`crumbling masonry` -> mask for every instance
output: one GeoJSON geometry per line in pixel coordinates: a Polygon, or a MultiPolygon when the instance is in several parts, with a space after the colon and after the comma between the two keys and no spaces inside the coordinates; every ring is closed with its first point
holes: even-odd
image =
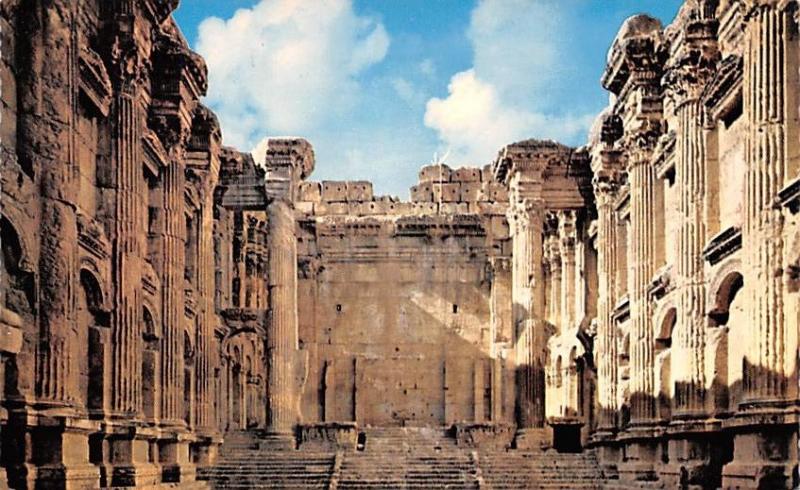
{"type": "Polygon", "coordinates": [[[623,487],[790,488],[798,483],[798,328],[800,324],[800,48],[798,2],[790,0],[687,0],[670,26],[642,14],[626,21],[611,47],[602,80],[611,100],[581,149],[533,139],[509,144],[484,168],[423,167],[409,201],[373,195],[370,182],[310,181],[315,162],[311,145],[303,139],[271,139],[263,167],[249,155],[223,146],[218,121],[199,101],[207,89],[206,65],[188,46],[171,16],[178,0],[4,0],[0,5],[2,36],[2,163],[2,280],[0,284],[0,484],[18,488],[85,488],[195,483],[197,471],[214,464],[226,435],[250,430],[270,452],[305,447],[349,449],[366,427],[452,427],[459,444],[522,451],[594,451],[604,475],[623,487]]]}

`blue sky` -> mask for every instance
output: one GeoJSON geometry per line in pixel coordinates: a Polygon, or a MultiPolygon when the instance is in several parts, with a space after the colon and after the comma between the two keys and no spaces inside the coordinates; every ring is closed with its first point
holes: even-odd
{"type": "Polygon", "coordinates": [[[220,117],[225,143],[262,155],[266,136],[304,136],[314,145],[318,161],[313,179],[362,179],[374,181],[376,192],[406,198],[420,166],[430,162],[434,154],[448,154],[447,161],[451,166],[488,164],[503,144],[530,137],[550,137],[575,146],[584,143],[592,119],[607,104],[608,94],[598,85],[609,46],[625,17],[645,12],[669,23],[682,3],[678,0],[284,0],[182,0],[175,17],[191,45],[208,60],[211,87],[206,102],[220,117]]]}

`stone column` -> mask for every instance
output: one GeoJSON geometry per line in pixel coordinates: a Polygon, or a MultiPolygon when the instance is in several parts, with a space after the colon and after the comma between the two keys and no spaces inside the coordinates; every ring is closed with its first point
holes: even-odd
{"type": "Polygon", "coordinates": [[[786,355],[795,355],[784,350],[788,327],[784,313],[784,286],[781,273],[783,249],[781,212],[774,204],[775,197],[786,181],[790,138],[787,134],[787,117],[787,109],[798,110],[787,106],[787,91],[797,89],[787,84],[790,30],[795,28],[789,2],[763,0],[750,2],[753,6],[747,17],[745,62],[744,111],[749,123],[749,131],[746,135],[746,160],[747,164],[743,248],[749,269],[744,281],[749,295],[750,323],[755,330],[752,337],[757,341],[750,350],[744,375],[746,401],[775,401],[783,398],[787,389],[786,355]]]}
{"type": "Polygon", "coordinates": [[[558,216],[559,220],[558,231],[562,273],[561,286],[561,332],[567,331],[577,327],[575,317],[576,291],[576,257],[575,253],[577,237],[576,222],[576,213],[572,210],[559,211],[558,216]]]}
{"type": "Polygon", "coordinates": [[[76,154],[76,124],[78,49],[76,35],[73,31],[76,13],[69,1],[55,1],[45,5],[32,7],[29,18],[31,31],[25,35],[30,37],[30,69],[20,81],[20,160],[28,160],[39,172],[41,196],[41,239],[39,259],[39,319],[41,336],[37,348],[37,399],[53,407],[72,405],[77,397],[76,349],[75,345],[77,290],[80,286],[77,250],[77,218],[76,211],[78,164],[76,154]]]}
{"type": "Polygon", "coordinates": [[[114,256],[115,297],[112,323],[113,345],[112,394],[111,411],[122,417],[136,416],[142,409],[142,388],[140,355],[142,350],[141,313],[141,277],[143,241],[146,232],[142,230],[145,202],[142,198],[145,193],[141,167],[140,144],[140,119],[137,113],[138,104],[134,87],[126,86],[116,99],[114,133],[112,143],[116,182],[114,256]]]}
{"type": "Polygon", "coordinates": [[[678,231],[678,259],[676,270],[678,278],[679,312],[675,329],[676,339],[674,356],[681,361],[673,364],[675,386],[674,415],[687,416],[700,416],[704,413],[705,387],[704,364],[706,316],[706,290],[704,282],[704,261],[702,253],[706,241],[705,204],[706,184],[705,180],[706,160],[705,136],[702,123],[703,111],[700,100],[693,98],[683,101],[676,109],[677,119],[676,160],[677,192],[680,197],[679,209],[681,222],[678,231]]]}
{"type": "MultiPolygon", "coordinates": [[[[544,349],[544,311],[543,256],[543,214],[541,201],[525,200],[514,205],[510,219],[513,224],[512,293],[514,304],[514,316],[516,348],[518,392],[518,427],[521,431],[544,428],[544,349]]],[[[517,437],[517,445],[529,445],[525,437],[517,437]]],[[[531,443],[535,445],[542,442],[540,434],[531,443]]]]}
{"type": "Polygon", "coordinates": [[[38,214],[40,219],[36,233],[39,238],[37,290],[38,337],[30,339],[35,348],[35,399],[25,400],[26,404],[15,408],[8,423],[6,439],[12,434],[21,445],[19,453],[24,459],[17,468],[11,468],[12,485],[27,488],[50,488],[64,486],[97,487],[99,480],[97,466],[89,464],[88,435],[94,427],[73,409],[79,400],[78,356],[83,355],[79,341],[77,311],[78,291],[81,286],[79,270],[77,209],[79,165],[78,150],[79,42],[77,30],[78,5],[66,0],[28,1],[18,8],[19,26],[25,26],[17,35],[18,87],[18,157],[21,167],[30,169],[40,192],[38,214]]]}
{"type": "Polygon", "coordinates": [[[597,388],[599,409],[597,430],[601,437],[605,437],[616,430],[616,414],[618,410],[618,363],[616,327],[613,322],[612,317],[616,299],[616,269],[617,221],[614,207],[620,182],[618,174],[612,169],[619,153],[604,150],[598,158],[601,162],[593,181],[598,217],[597,247],[598,251],[598,294],[597,361],[598,367],[597,388]]]}
{"type": "Polygon", "coordinates": [[[162,381],[161,414],[163,423],[175,426],[184,426],[183,397],[184,323],[185,217],[184,191],[185,183],[184,166],[180,158],[176,158],[163,170],[163,205],[165,228],[163,239],[162,290],[163,311],[162,316],[163,324],[162,349],[162,381]]]}
{"type": "Polygon", "coordinates": [[[746,165],[742,262],[746,265],[744,286],[748,301],[749,326],[752,330],[744,367],[744,399],[735,418],[738,428],[734,441],[734,458],[723,470],[723,488],[790,488],[798,457],[797,414],[786,408],[795,404],[787,399],[788,380],[794,375],[786,368],[794,363],[797,347],[789,348],[790,330],[797,326],[784,315],[787,310],[782,258],[784,245],[782,232],[783,218],[775,202],[778,191],[795,175],[788,175],[793,145],[797,144],[796,124],[797,114],[797,2],[777,0],[754,0],[746,2],[743,98],[743,112],[749,127],[745,137],[746,165]]]}
{"type": "Polygon", "coordinates": [[[294,214],[291,205],[282,199],[276,199],[267,208],[269,224],[269,273],[268,278],[269,296],[271,304],[267,334],[268,380],[268,413],[267,428],[269,433],[282,436],[291,436],[298,414],[295,372],[298,344],[297,287],[297,258],[294,214]]]}
{"type": "Polygon", "coordinates": [[[654,139],[641,134],[639,141],[645,141],[644,146],[634,149],[629,156],[628,172],[630,185],[630,214],[631,248],[628,252],[628,257],[632,264],[632,273],[629,278],[630,306],[632,327],[631,342],[631,374],[630,378],[631,394],[631,425],[650,423],[655,417],[654,390],[654,337],[650,302],[647,294],[648,286],[655,273],[656,243],[655,216],[655,189],[656,179],[655,170],[650,161],[651,151],[655,143],[654,139]]]}
{"type": "MultiPolygon", "coordinates": [[[[214,202],[213,195],[215,179],[205,175],[202,189],[198,228],[198,252],[197,291],[199,300],[198,309],[198,330],[195,360],[196,396],[196,422],[197,432],[208,438],[218,431],[215,425],[213,406],[216,395],[214,387],[213,344],[216,317],[214,304],[215,284],[215,255],[213,247],[214,218],[213,213],[214,202]]],[[[203,453],[198,455],[202,463],[211,462],[215,457],[213,444],[204,445],[203,453]]]]}
{"type": "Polygon", "coordinates": [[[550,315],[549,321],[555,326],[557,330],[561,330],[563,319],[563,307],[562,259],[560,247],[559,238],[555,229],[552,234],[546,238],[544,246],[546,250],[547,259],[549,267],[549,280],[550,278],[549,290],[548,307],[550,315]]]}

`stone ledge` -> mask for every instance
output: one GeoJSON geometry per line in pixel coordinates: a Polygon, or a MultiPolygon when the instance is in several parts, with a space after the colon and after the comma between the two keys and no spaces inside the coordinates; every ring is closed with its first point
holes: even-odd
{"type": "Polygon", "coordinates": [[[319,450],[355,450],[358,438],[358,425],[354,422],[322,422],[324,423],[302,424],[297,427],[298,444],[301,449],[307,449],[311,448],[319,450]]]}
{"type": "Polygon", "coordinates": [[[452,431],[455,437],[457,445],[474,448],[489,449],[497,449],[502,450],[511,447],[515,434],[515,426],[510,424],[494,423],[489,422],[487,423],[457,423],[452,426],[452,431]]]}

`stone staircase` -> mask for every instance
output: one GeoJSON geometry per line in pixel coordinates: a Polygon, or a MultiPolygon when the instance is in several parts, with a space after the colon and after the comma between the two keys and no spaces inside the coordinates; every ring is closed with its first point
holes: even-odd
{"type": "Polygon", "coordinates": [[[593,452],[587,452],[576,454],[557,453],[551,450],[546,452],[500,451],[482,452],[478,457],[478,464],[484,484],[482,488],[501,489],[559,489],[563,490],[586,489],[604,489],[606,481],[593,452]]]}
{"type": "Polygon", "coordinates": [[[363,451],[343,453],[340,473],[334,477],[339,489],[469,489],[480,488],[475,462],[470,451],[459,448],[453,439],[447,437],[444,430],[429,428],[381,428],[365,430],[366,443],[363,451]]]}
{"type": "Polygon", "coordinates": [[[256,436],[243,432],[228,434],[215,467],[198,469],[198,478],[209,482],[210,486],[217,489],[252,488],[280,488],[291,489],[322,488],[348,490],[391,489],[570,489],[602,489],[607,484],[593,452],[574,454],[561,454],[553,451],[537,452],[494,450],[478,450],[458,446],[444,429],[426,428],[369,428],[364,430],[366,438],[363,450],[331,452],[279,450],[256,436]]]}
{"type": "Polygon", "coordinates": [[[335,462],[335,454],[331,452],[326,453],[289,451],[277,451],[265,444],[252,434],[245,432],[233,432],[226,435],[225,442],[220,450],[220,457],[214,467],[198,468],[198,479],[208,481],[212,488],[221,489],[256,489],[263,488],[286,489],[298,489],[329,488],[335,462]]]}

